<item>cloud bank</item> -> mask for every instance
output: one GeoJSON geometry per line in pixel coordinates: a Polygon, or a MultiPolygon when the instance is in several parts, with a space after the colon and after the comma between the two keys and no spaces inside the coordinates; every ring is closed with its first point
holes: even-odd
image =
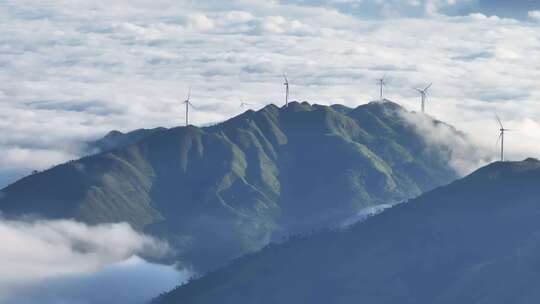
{"type": "Polygon", "coordinates": [[[487,147],[479,144],[479,141],[475,141],[466,134],[462,133],[451,126],[442,122],[434,120],[433,117],[417,112],[410,112],[400,111],[400,116],[407,121],[424,140],[427,144],[427,148],[437,153],[448,156],[450,166],[463,176],[470,174],[475,170],[493,161],[497,160],[493,151],[493,147],[487,147]]]}
{"type": "Polygon", "coordinates": [[[356,106],[377,98],[376,78],[389,74],[387,97],[412,110],[419,109],[419,97],[412,88],[434,82],[428,107],[429,114],[466,132],[482,146],[494,146],[498,129],[493,117],[496,111],[516,132],[508,136],[508,159],[519,159],[540,154],[532,143],[540,141],[540,133],[530,133],[540,128],[535,119],[540,116],[540,88],[535,80],[540,78],[540,27],[533,9],[525,22],[477,13],[469,15],[450,14],[449,10],[470,5],[489,5],[484,1],[407,1],[264,1],[260,0],[194,1],[56,1],[4,0],[0,12],[0,152],[0,187],[33,170],[40,170],[83,154],[82,143],[114,130],[127,131],[138,128],[167,127],[181,125],[184,119],[182,102],[189,87],[193,88],[192,100],[196,107],[189,118],[197,125],[220,121],[240,112],[239,104],[241,99],[259,108],[270,102],[280,104],[283,99],[282,74],[286,73],[291,82],[291,99],[356,106]],[[370,18],[339,7],[344,6],[387,6],[388,18],[370,18]]]}
{"type": "Polygon", "coordinates": [[[47,221],[41,220],[20,221],[8,220],[0,220],[0,240],[2,247],[0,254],[0,303],[40,304],[53,304],[68,303],[72,304],[125,303],[130,304],[141,303],[172,287],[185,281],[190,275],[189,271],[177,271],[174,267],[149,263],[138,256],[161,257],[169,253],[168,244],[136,232],[127,224],[114,224],[91,226],[68,220],[47,221]]]}

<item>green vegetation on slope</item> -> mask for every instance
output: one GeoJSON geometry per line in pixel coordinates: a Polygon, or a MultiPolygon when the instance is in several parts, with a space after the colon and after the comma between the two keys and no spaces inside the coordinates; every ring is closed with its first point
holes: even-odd
{"type": "Polygon", "coordinates": [[[392,103],[372,103],[353,109],[335,106],[331,107],[293,102],[286,109],[270,105],[257,112],[250,111],[215,126],[202,128],[192,126],[169,129],[156,129],[115,135],[106,152],[55,167],[45,172],[27,177],[3,190],[0,208],[8,217],[31,213],[50,218],[74,218],[90,223],[127,221],[137,228],[169,240],[177,250],[177,258],[200,269],[210,269],[223,264],[230,259],[261,248],[271,240],[294,233],[304,232],[337,224],[369,206],[399,202],[453,180],[457,175],[448,165],[449,152],[442,149],[432,149],[400,115],[402,108],[392,103]]]}
{"type": "Polygon", "coordinates": [[[208,274],[156,299],[155,304],[257,303],[262,304],[285,303],[392,304],[415,303],[448,304],[460,303],[521,304],[539,303],[540,299],[540,273],[539,269],[540,243],[540,164],[538,160],[529,159],[523,162],[494,163],[451,185],[437,189],[407,203],[403,203],[353,226],[346,230],[321,232],[277,245],[270,245],[257,253],[243,257],[226,267],[208,274]]]}

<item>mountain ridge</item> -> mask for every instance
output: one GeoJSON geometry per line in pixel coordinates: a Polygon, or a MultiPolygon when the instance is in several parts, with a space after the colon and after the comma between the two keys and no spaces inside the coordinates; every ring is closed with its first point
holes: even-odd
{"type": "Polygon", "coordinates": [[[522,162],[497,162],[480,169],[466,177],[389,209],[345,230],[326,231],[299,238],[280,244],[273,244],[258,252],[241,258],[229,265],[167,293],[155,300],[155,304],[195,304],[214,303],[218,298],[221,303],[295,303],[299,302],[320,303],[376,303],[380,304],[421,303],[447,304],[454,303],[536,303],[540,296],[537,288],[540,284],[538,262],[540,231],[538,198],[540,194],[540,160],[528,159],[522,162]]]}
{"type": "Polygon", "coordinates": [[[219,124],[201,128],[192,126],[128,133],[127,139],[116,141],[113,149],[61,165],[42,173],[30,176],[2,190],[4,195],[0,202],[0,210],[9,217],[32,213],[49,218],[73,218],[92,224],[107,222],[127,221],[136,228],[168,240],[178,252],[178,258],[203,269],[211,269],[236,256],[259,249],[272,240],[286,235],[323,228],[340,222],[366,207],[402,201],[455,179],[458,175],[447,163],[451,153],[443,149],[433,149],[400,114],[404,109],[391,102],[371,103],[353,109],[336,111],[333,107],[293,102],[287,108],[270,105],[258,111],[248,111],[219,124]],[[144,134],[135,140],[128,134],[144,134]]]}
{"type": "Polygon", "coordinates": [[[109,132],[103,137],[93,141],[86,143],[86,150],[90,154],[95,154],[110,151],[133,144],[154,133],[155,132],[166,130],[166,128],[160,127],[149,129],[139,129],[135,130],[125,133],[115,130],[109,132]]]}

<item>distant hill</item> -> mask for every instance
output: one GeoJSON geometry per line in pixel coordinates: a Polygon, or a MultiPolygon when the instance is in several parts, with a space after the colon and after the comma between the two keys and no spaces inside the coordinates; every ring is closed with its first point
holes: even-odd
{"type": "MultiPolygon", "coordinates": [[[[286,109],[270,105],[257,112],[249,111],[215,126],[200,128],[192,126],[167,129],[142,130],[126,134],[112,133],[96,143],[104,152],[62,165],[25,178],[2,190],[0,209],[7,216],[17,216],[30,213],[49,218],[73,218],[89,223],[127,221],[137,228],[167,239],[177,251],[177,259],[203,270],[216,267],[237,256],[259,249],[270,241],[287,235],[335,225],[365,209],[382,204],[396,203],[455,180],[457,174],[448,164],[451,152],[439,147],[431,147],[402,116],[404,109],[391,102],[366,104],[353,109],[342,106],[324,106],[293,102],[286,109]]],[[[435,125],[442,122],[431,121],[435,125]]]]}
{"type": "Polygon", "coordinates": [[[156,132],[166,130],[166,128],[156,128],[152,129],[140,129],[125,133],[115,130],[110,132],[103,137],[95,141],[89,142],[87,145],[87,149],[90,154],[102,152],[108,152],[113,150],[131,145],[156,132]]]}
{"type": "Polygon", "coordinates": [[[497,303],[531,304],[540,302],[540,161],[532,159],[521,162],[495,163],[479,170],[471,175],[450,185],[437,189],[407,203],[403,203],[346,230],[323,232],[277,245],[271,245],[259,252],[242,258],[224,268],[176,289],[156,300],[154,304],[257,303],[339,303],[392,304],[415,303],[445,304],[464,303],[497,303]]]}

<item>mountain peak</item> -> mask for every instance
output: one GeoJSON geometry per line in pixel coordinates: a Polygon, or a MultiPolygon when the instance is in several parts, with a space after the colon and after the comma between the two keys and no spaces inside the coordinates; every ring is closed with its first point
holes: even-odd
{"type": "Polygon", "coordinates": [[[367,104],[363,105],[364,106],[370,108],[377,108],[386,110],[403,111],[405,110],[402,106],[397,103],[387,99],[385,99],[381,101],[372,101],[367,104]]]}
{"type": "Polygon", "coordinates": [[[167,130],[164,128],[158,127],[160,128],[148,129],[140,129],[136,130],[126,133],[116,130],[111,131],[102,138],[95,141],[89,142],[87,145],[87,150],[89,154],[93,154],[97,152],[106,152],[114,150],[128,145],[133,144],[154,133],[160,131],[167,130]]]}
{"type": "Polygon", "coordinates": [[[502,161],[495,162],[480,169],[471,175],[471,177],[483,177],[494,178],[498,177],[511,176],[533,173],[538,172],[540,175],[540,160],[533,158],[528,158],[522,161],[508,161],[500,162],[502,161]]]}
{"type": "Polygon", "coordinates": [[[270,246],[255,254],[242,258],[219,270],[179,287],[155,300],[156,304],[258,303],[262,304],[307,302],[312,303],[379,303],[390,304],[413,303],[520,303],[537,303],[540,299],[536,283],[540,279],[536,270],[539,252],[539,196],[540,162],[534,158],[518,162],[496,162],[474,173],[504,172],[519,173],[502,179],[474,180],[474,175],[427,193],[406,203],[401,204],[367,220],[343,230],[317,233],[281,244],[270,246]]]}
{"type": "Polygon", "coordinates": [[[312,105],[309,103],[305,101],[304,102],[292,101],[293,102],[289,102],[288,106],[282,108],[282,110],[290,112],[310,111],[313,109],[312,105]]]}
{"type": "Polygon", "coordinates": [[[405,109],[397,103],[386,99],[382,101],[373,101],[366,104],[363,104],[353,108],[340,104],[325,105],[323,104],[311,103],[307,101],[293,101],[289,102],[288,106],[283,106],[279,107],[272,103],[267,105],[259,110],[255,111],[250,109],[226,121],[233,121],[239,118],[251,117],[254,113],[269,113],[276,115],[281,112],[302,112],[311,111],[319,109],[331,109],[342,114],[346,115],[350,112],[356,109],[364,110],[366,109],[377,110],[381,113],[386,113],[389,111],[405,111],[405,109]]]}
{"type": "Polygon", "coordinates": [[[31,213],[51,218],[72,218],[89,223],[104,223],[126,221],[144,231],[171,241],[178,252],[178,259],[201,270],[211,269],[234,257],[259,249],[273,239],[279,239],[282,235],[298,233],[335,225],[367,207],[403,201],[456,179],[456,173],[448,164],[447,154],[433,154],[421,136],[402,119],[396,119],[398,105],[388,101],[360,106],[353,110],[342,106],[326,106],[293,101],[286,107],[268,106],[258,111],[249,110],[227,121],[207,127],[190,126],[167,129],[142,130],[114,135],[115,139],[98,142],[101,153],[34,175],[5,189],[0,208],[4,214],[16,216],[31,213]]]}
{"type": "Polygon", "coordinates": [[[113,130],[109,132],[103,137],[106,138],[112,138],[117,136],[121,136],[125,134],[117,130],[113,130]]]}

